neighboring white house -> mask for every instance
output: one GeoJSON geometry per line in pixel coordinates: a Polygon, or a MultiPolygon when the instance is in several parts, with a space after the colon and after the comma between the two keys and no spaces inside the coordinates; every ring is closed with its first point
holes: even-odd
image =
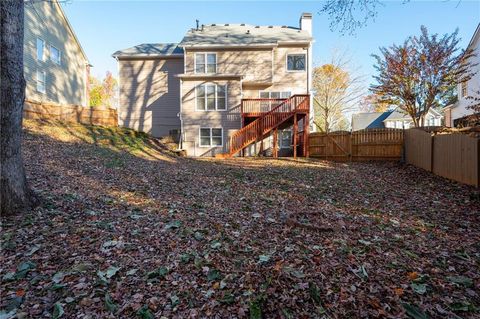
{"type": "Polygon", "coordinates": [[[479,96],[480,86],[480,23],[479,23],[467,48],[473,50],[475,55],[471,59],[470,64],[477,64],[474,68],[473,72],[475,73],[471,79],[465,82],[459,83],[457,88],[458,100],[457,102],[444,108],[445,122],[445,126],[454,127],[454,120],[474,113],[472,109],[466,109],[473,102],[466,97],[473,96],[479,96]]]}
{"type": "MultiPolygon", "coordinates": [[[[402,128],[407,129],[413,126],[413,122],[411,118],[408,114],[404,113],[397,109],[396,109],[383,121],[385,128],[402,128]]],[[[427,127],[428,126],[441,126],[442,124],[443,115],[439,112],[432,108],[430,108],[424,120],[423,126],[427,127]]]]}
{"type": "MultiPolygon", "coordinates": [[[[364,129],[385,128],[394,128],[407,129],[413,127],[413,122],[410,116],[403,112],[397,108],[382,112],[361,113],[353,114],[352,121],[352,130],[355,131],[364,129]]],[[[441,126],[442,124],[443,115],[436,110],[431,108],[425,117],[423,126],[441,126]]]]}

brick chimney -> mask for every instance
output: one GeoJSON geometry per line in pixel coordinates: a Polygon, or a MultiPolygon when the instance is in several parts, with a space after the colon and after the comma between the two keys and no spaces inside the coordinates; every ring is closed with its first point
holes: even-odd
{"type": "Polygon", "coordinates": [[[312,14],[310,13],[302,13],[301,17],[300,18],[300,29],[303,30],[307,31],[311,36],[312,34],[312,14]]]}

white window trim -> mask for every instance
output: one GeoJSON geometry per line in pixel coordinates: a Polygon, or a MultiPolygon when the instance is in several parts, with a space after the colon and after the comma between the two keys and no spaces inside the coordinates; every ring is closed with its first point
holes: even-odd
{"type": "Polygon", "coordinates": [[[56,47],[52,45],[49,45],[50,48],[49,53],[50,53],[49,56],[50,62],[51,60],[54,64],[58,65],[61,65],[62,63],[62,51],[56,47]],[[52,59],[51,48],[53,48],[57,50],[59,54],[59,59],[58,63],[52,59]]]}
{"type": "Polygon", "coordinates": [[[216,52],[194,52],[194,58],[193,56],[194,62],[194,74],[216,74],[218,69],[218,56],[216,52]],[[197,54],[199,54],[204,55],[205,67],[205,72],[197,72],[196,67],[196,58],[197,54]],[[215,55],[215,72],[207,72],[207,56],[208,54],[212,54],[215,55]]]}
{"type": "Polygon", "coordinates": [[[285,58],[285,62],[286,72],[293,73],[302,73],[307,71],[307,57],[306,53],[287,53],[285,58]],[[288,67],[288,57],[290,56],[294,56],[296,55],[303,55],[305,59],[304,68],[303,70],[289,70],[288,67]]]}
{"type": "Polygon", "coordinates": [[[223,85],[225,88],[225,109],[218,109],[218,97],[217,88],[219,84],[215,83],[207,82],[209,83],[204,83],[196,85],[194,89],[195,95],[195,111],[202,112],[224,112],[228,110],[228,84],[223,85]],[[207,107],[207,92],[206,87],[208,85],[214,85],[215,87],[215,110],[208,110],[207,107]],[[197,87],[203,85],[205,86],[205,110],[199,109],[198,110],[197,95],[197,87]]]}
{"type": "Polygon", "coordinates": [[[46,94],[46,81],[47,83],[46,73],[45,71],[41,71],[37,70],[36,73],[36,91],[43,94],[46,94]],[[39,76],[38,78],[39,73],[42,73],[43,75],[43,84],[44,90],[39,90],[39,85],[38,87],[39,80],[39,76]]]}
{"type": "Polygon", "coordinates": [[[223,147],[224,143],[224,132],[223,127],[200,127],[198,132],[200,133],[198,134],[199,140],[199,147],[204,148],[208,148],[223,147]],[[213,146],[212,139],[213,138],[212,133],[212,129],[221,129],[221,145],[219,145],[213,146]],[[210,131],[210,145],[202,145],[201,142],[201,130],[204,129],[209,129],[210,131]]]}
{"type": "Polygon", "coordinates": [[[36,39],[35,45],[36,43],[35,50],[36,60],[39,61],[45,61],[46,55],[46,51],[45,53],[46,48],[46,44],[44,40],[42,38],[38,37],[36,39]],[[38,40],[39,40],[43,43],[42,52],[42,59],[38,59],[38,40]]]}

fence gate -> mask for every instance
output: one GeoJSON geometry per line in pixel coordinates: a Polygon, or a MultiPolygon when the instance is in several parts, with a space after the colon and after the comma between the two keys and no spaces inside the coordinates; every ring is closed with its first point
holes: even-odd
{"type": "Polygon", "coordinates": [[[328,133],[311,133],[309,137],[310,141],[310,156],[340,161],[353,160],[357,161],[366,160],[397,160],[401,159],[403,151],[403,129],[398,129],[386,128],[384,129],[371,129],[353,132],[345,132],[347,131],[328,133]]]}

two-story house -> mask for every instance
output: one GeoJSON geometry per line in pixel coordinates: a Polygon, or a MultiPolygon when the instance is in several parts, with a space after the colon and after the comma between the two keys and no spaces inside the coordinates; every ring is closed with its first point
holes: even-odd
{"type": "Polygon", "coordinates": [[[445,124],[448,127],[455,127],[455,121],[466,116],[472,115],[475,112],[470,108],[467,107],[474,103],[472,97],[480,98],[480,23],[479,23],[466,49],[474,51],[474,56],[469,59],[472,61],[468,61],[473,67],[473,76],[467,81],[458,83],[457,92],[457,102],[444,108],[445,124]]]}
{"type": "Polygon", "coordinates": [[[161,136],[178,134],[180,146],[191,156],[213,156],[221,154],[231,156],[240,154],[253,155],[265,153],[269,149],[274,156],[285,153],[308,155],[306,145],[311,105],[310,101],[312,66],[312,14],[305,13],[300,17],[300,27],[276,26],[258,26],[243,24],[220,24],[202,25],[188,31],[179,44],[144,44],[112,54],[118,60],[119,74],[119,123],[124,126],[161,136]]]}
{"type": "Polygon", "coordinates": [[[25,0],[24,20],[24,75],[26,82],[26,102],[50,103],[63,105],[67,104],[84,106],[88,105],[88,75],[90,66],[87,57],[66,16],[61,6],[57,0],[47,1],[39,1],[25,0]]]}

